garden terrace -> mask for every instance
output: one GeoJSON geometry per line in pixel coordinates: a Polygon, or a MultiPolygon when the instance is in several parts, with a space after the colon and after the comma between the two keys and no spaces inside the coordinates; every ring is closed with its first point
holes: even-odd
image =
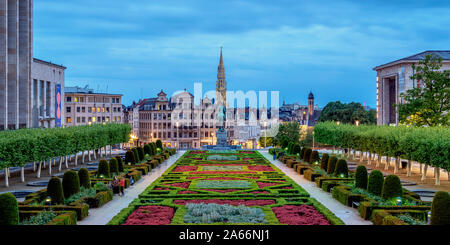
{"type": "Polygon", "coordinates": [[[157,224],[175,224],[179,225],[194,224],[308,224],[343,224],[343,222],[321,204],[314,199],[309,197],[308,193],[262,156],[258,151],[222,151],[188,151],[159,178],[144,190],[130,205],[115,216],[108,224],[114,225],[125,224],[155,224],[152,219],[162,220],[157,224]],[[290,221],[286,218],[294,213],[303,214],[290,221]],[[238,218],[234,213],[239,213],[238,218]]]}

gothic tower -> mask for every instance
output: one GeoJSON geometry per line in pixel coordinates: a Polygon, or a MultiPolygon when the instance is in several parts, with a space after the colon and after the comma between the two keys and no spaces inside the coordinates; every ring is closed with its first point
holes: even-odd
{"type": "Polygon", "coordinates": [[[308,98],[308,111],[309,115],[313,115],[314,109],[314,96],[312,92],[310,92],[308,98]]]}
{"type": "Polygon", "coordinates": [[[223,62],[222,49],[222,47],[221,46],[220,60],[218,68],[217,80],[216,85],[216,100],[215,100],[218,106],[223,105],[226,107],[226,89],[225,70],[223,62]]]}

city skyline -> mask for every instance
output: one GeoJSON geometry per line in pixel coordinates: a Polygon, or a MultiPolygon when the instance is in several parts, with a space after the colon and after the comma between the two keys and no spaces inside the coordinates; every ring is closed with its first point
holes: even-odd
{"type": "Polygon", "coordinates": [[[130,2],[110,2],[77,0],[70,3],[43,1],[36,5],[34,11],[35,57],[67,65],[66,78],[67,86],[84,86],[88,84],[96,90],[124,94],[124,104],[129,105],[134,100],[150,96],[163,89],[169,94],[185,88],[192,92],[194,82],[202,82],[206,90],[214,90],[219,50],[222,45],[228,69],[226,73],[229,90],[274,90],[274,84],[280,92],[280,102],[307,104],[305,98],[311,89],[317,96],[317,103],[321,108],[331,101],[354,102],[364,103],[372,108],[376,108],[376,73],[371,68],[381,64],[427,50],[447,50],[448,37],[445,28],[450,22],[444,13],[448,11],[448,3],[397,2],[360,3],[349,1],[336,3],[320,4],[304,1],[300,3],[288,2],[283,5],[276,5],[266,2],[232,2],[208,4],[201,1],[188,4],[181,1],[166,3],[136,1],[130,2]],[[427,17],[427,22],[419,21],[423,16],[427,17]],[[394,11],[396,15],[388,15],[394,11]]]}

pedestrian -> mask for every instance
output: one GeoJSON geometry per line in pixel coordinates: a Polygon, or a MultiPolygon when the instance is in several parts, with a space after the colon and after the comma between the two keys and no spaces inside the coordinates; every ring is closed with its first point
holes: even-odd
{"type": "Polygon", "coordinates": [[[115,175],[112,183],[113,190],[113,194],[118,193],[120,197],[120,183],[116,176],[115,175]]]}
{"type": "Polygon", "coordinates": [[[120,191],[122,194],[122,196],[124,196],[125,182],[125,178],[121,178],[120,181],[120,191]]]}

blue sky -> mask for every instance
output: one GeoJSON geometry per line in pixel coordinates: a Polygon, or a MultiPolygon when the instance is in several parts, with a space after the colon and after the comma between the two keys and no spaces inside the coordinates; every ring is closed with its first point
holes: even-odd
{"type": "Polygon", "coordinates": [[[34,57],[67,66],[66,77],[66,86],[84,86],[88,84],[97,91],[124,94],[123,103],[127,105],[140,98],[154,97],[162,88],[168,95],[185,88],[192,92],[194,82],[202,82],[204,91],[215,88],[220,49],[222,45],[228,89],[245,91],[254,90],[280,91],[280,101],[307,103],[307,95],[311,89],[315,95],[316,103],[323,108],[329,101],[362,102],[374,108],[376,104],[376,74],[372,67],[427,50],[448,50],[450,41],[450,1],[369,1],[339,1],[331,0],[319,1],[232,1],[203,1],[167,0],[161,1],[139,0],[126,1],[112,0],[73,0],[69,1],[37,0],[34,4],[34,57]]]}

